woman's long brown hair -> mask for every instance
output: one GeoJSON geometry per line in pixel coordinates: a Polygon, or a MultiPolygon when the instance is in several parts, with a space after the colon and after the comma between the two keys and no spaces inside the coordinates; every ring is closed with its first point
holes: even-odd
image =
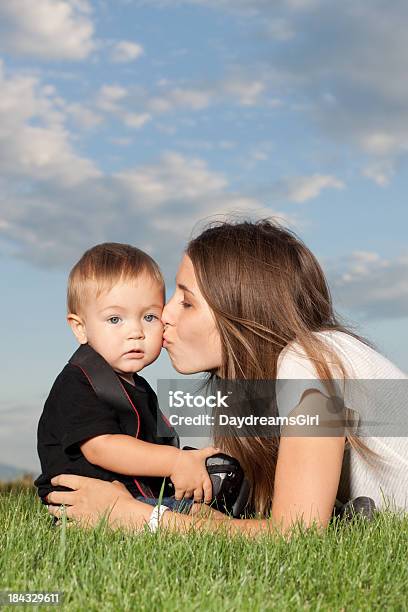
{"type": "MultiPolygon", "coordinates": [[[[342,374],[335,377],[348,377],[342,361],[315,333],[328,330],[345,332],[371,347],[370,342],[342,324],[333,307],[330,291],[323,272],[315,256],[295,234],[272,219],[255,221],[213,223],[189,243],[186,252],[192,261],[200,290],[213,312],[221,339],[223,356],[222,366],[217,373],[222,379],[271,380],[276,379],[278,358],[282,350],[295,339],[314,363],[319,377],[329,385],[334,378],[329,364],[337,366],[342,374]]],[[[256,512],[266,515],[271,507],[279,442],[279,437],[224,437],[215,428],[214,443],[239,460],[251,485],[251,502],[256,512]]],[[[361,440],[349,434],[346,439],[359,452],[375,455],[361,440]]]]}

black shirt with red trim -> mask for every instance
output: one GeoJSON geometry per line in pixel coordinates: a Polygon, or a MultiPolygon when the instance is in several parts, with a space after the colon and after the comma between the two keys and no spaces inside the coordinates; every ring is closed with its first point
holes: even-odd
{"type": "MultiPolygon", "coordinates": [[[[133,405],[128,401],[128,408],[113,406],[101,400],[96,394],[84,372],[75,365],[67,364],[56,379],[47,399],[38,425],[37,446],[42,472],[35,482],[41,500],[52,490],[66,490],[66,487],[53,487],[50,482],[51,478],[59,474],[75,474],[109,481],[118,480],[125,484],[134,497],[144,495],[158,497],[163,481],[163,477],[136,477],[121,475],[90,463],[81,452],[80,447],[81,443],[90,438],[105,434],[125,434],[150,443],[178,446],[178,439],[173,429],[169,427],[169,437],[161,437],[157,435],[157,418],[163,418],[158,408],[157,396],[144,378],[134,374],[134,386],[119,376],[120,380],[133,405]]],[[[172,494],[171,483],[167,483],[165,491],[166,495],[172,494]]]]}

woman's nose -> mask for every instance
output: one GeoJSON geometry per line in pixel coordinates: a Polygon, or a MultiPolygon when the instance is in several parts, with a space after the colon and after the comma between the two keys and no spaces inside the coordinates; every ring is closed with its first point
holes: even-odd
{"type": "Polygon", "coordinates": [[[162,313],[161,320],[163,324],[164,325],[168,325],[166,324],[173,325],[174,323],[174,319],[172,315],[172,302],[173,298],[172,297],[164,307],[162,313]]]}

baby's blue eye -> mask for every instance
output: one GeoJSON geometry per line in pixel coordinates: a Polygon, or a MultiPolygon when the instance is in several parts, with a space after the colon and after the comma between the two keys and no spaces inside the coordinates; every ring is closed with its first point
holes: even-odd
{"type": "Polygon", "coordinates": [[[118,317],[117,316],[113,316],[114,317],[110,317],[108,320],[111,324],[115,325],[119,323],[121,319],[118,317]]]}
{"type": "Polygon", "coordinates": [[[151,314],[148,314],[144,316],[144,319],[148,322],[153,322],[151,321],[156,320],[159,318],[155,315],[151,314]]]}

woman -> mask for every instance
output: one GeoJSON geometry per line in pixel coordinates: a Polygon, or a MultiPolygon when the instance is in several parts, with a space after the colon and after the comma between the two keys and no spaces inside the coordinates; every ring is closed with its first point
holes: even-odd
{"type": "MultiPolygon", "coordinates": [[[[316,414],[327,416],[327,399],[337,380],[360,379],[407,379],[404,373],[372,348],[368,342],[342,325],[335,314],[324,274],[312,253],[293,233],[269,220],[256,222],[223,223],[210,227],[189,243],[178,271],[176,292],[163,310],[164,345],[176,370],[184,374],[206,372],[224,379],[257,380],[292,379],[298,382],[278,405],[279,414],[316,414]]],[[[215,431],[215,444],[239,460],[251,485],[252,504],[260,516],[269,516],[271,520],[247,519],[231,519],[209,509],[197,518],[164,511],[160,519],[163,526],[182,531],[191,527],[216,529],[227,525],[231,531],[255,533],[275,528],[285,532],[299,520],[307,527],[314,523],[324,528],[330,520],[336,496],[346,499],[367,494],[382,508],[380,488],[397,501],[396,507],[406,508],[405,495],[408,491],[408,442],[406,438],[377,438],[368,435],[363,442],[349,428],[332,435],[322,434],[319,426],[309,428],[306,436],[288,426],[283,428],[281,437],[222,437],[220,431],[215,431]]],[[[51,504],[66,504],[68,518],[95,523],[101,513],[110,510],[110,523],[139,529],[151,519],[151,507],[135,500],[119,485],[71,475],[62,475],[53,479],[53,484],[69,487],[74,492],[53,492],[48,496],[51,504]]],[[[354,393],[354,404],[346,407],[358,413],[359,407],[354,393]]],[[[49,507],[50,514],[61,516],[61,510],[57,507],[49,507]]],[[[348,403],[343,386],[343,403],[348,403]]]]}

